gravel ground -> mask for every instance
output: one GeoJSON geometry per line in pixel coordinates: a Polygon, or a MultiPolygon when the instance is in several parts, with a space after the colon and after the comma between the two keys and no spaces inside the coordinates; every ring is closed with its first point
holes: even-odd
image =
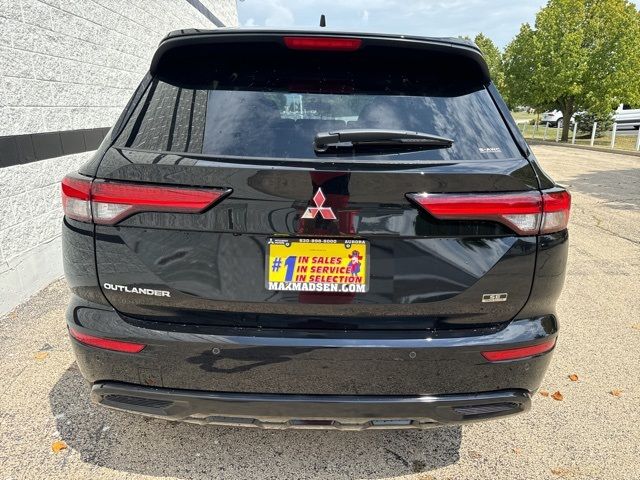
{"type": "Polygon", "coordinates": [[[570,259],[566,286],[558,307],[563,331],[542,388],[551,393],[560,391],[564,398],[561,402],[537,393],[530,413],[499,421],[425,431],[349,432],[309,431],[269,431],[177,424],[110,411],[88,403],[88,389],[77,369],[65,331],[63,316],[68,294],[64,282],[56,282],[0,321],[0,479],[79,478],[180,478],[279,478],[538,479],[551,478],[640,479],[640,297],[640,158],[537,145],[534,150],[547,170],[573,192],[570,259]],[[55,454],[51,446],[62,440],[68,447],[55,454]],[[570,381],[569,374],[576,374],[579,381],[570,381]],[[619,397],[611,394],[613,389],[621,390],[619,397]]]}

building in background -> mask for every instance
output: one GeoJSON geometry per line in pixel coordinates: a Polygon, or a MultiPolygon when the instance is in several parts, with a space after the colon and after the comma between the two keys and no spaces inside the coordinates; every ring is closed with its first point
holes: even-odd
{"type": "Polygon", "coordinates": [[[147,70],[156,45],[169,31],[185,28],[212,28],[237,25],[236,0],[148,0],[137,2],[118,0],[16,0],[0,3],[0,163],[0,314],[6,312],[61,275],[60,225],[62,214],[58,185],[64,174],[77,168],[89,158],[116,119],[147,70]]]}

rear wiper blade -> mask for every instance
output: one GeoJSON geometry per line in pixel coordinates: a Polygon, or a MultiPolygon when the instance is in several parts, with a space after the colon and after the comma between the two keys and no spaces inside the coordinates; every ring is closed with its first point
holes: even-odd
{"type": "Polygon", "coordinates": [[[358,146],[387,148],[405,150],[417,150],[437,147],[442,148],[450,148],[454,142],[452,139],[422,132],[380,129],[344,129],[328,132],[318,132],[314,139],[314,147],[316,152],[321,153],[325,152],[332,147],[339,148],[357,148],[358,146]]]}

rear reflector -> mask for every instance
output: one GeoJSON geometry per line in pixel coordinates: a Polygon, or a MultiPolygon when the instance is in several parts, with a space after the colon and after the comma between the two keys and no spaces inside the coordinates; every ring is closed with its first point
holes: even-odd
{"type": "Polygon", "coordinates": [[[354,51],[359,49],[362,43],[362,39],[348,38],[316,37],[284,37],[284,43],[288,48],[296,50],[332,51],[354,51]]]}
{"type": "Polygon", "coordinates": [[[541,233],[549,233],[561,230],[567,227],[570,204],[570,196],[568,192],[564,191],[542,192],[533,191],[529,192],[480,194],[431,194],[427,193],[413,194],[407,194],[408,198],[420,206],[435,218],[443,220],[481,220],[494,221],[505,225],[521,235],[531,235],[541,233]]]}
{"type": "Polygon", "coordinates": [[[62,196],[65,215],[76,220],[101,224],[112,225],[135,213],[149,212],[201,213],[229,194],[231,189],[207,189],[112,182],[101,180],[94,180],[78,176],[66,176],[62,182],[62,196]]]}
{"type": "Polygon", "coordinates": [[[79,332],[73,328],[69,328],[70,335],[78,341],[86,345],[108,350],[129,353],[137,353],[143,350],[147,345],[97,337],[79,332]]]}
{"type": "Polygon", "coordinates": [[[484,358],[492,362],[520,359],[538,355],[549,351],[553,349],[555,345],[555,338],[546,342],[537,345],[501,350],[482,352],[484,358]]]}

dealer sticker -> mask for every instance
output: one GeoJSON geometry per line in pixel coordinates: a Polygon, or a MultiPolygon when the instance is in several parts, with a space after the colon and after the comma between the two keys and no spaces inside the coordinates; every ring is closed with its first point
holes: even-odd
{"type": "Polygon", "coordinates": [[[266,266],[266,289],[276,291],[330,292],[350,293],[363,293],[368,291],[369,264],[368,259],[368,244],[365,240],[310,238],[269,238],[266,266]]]}

